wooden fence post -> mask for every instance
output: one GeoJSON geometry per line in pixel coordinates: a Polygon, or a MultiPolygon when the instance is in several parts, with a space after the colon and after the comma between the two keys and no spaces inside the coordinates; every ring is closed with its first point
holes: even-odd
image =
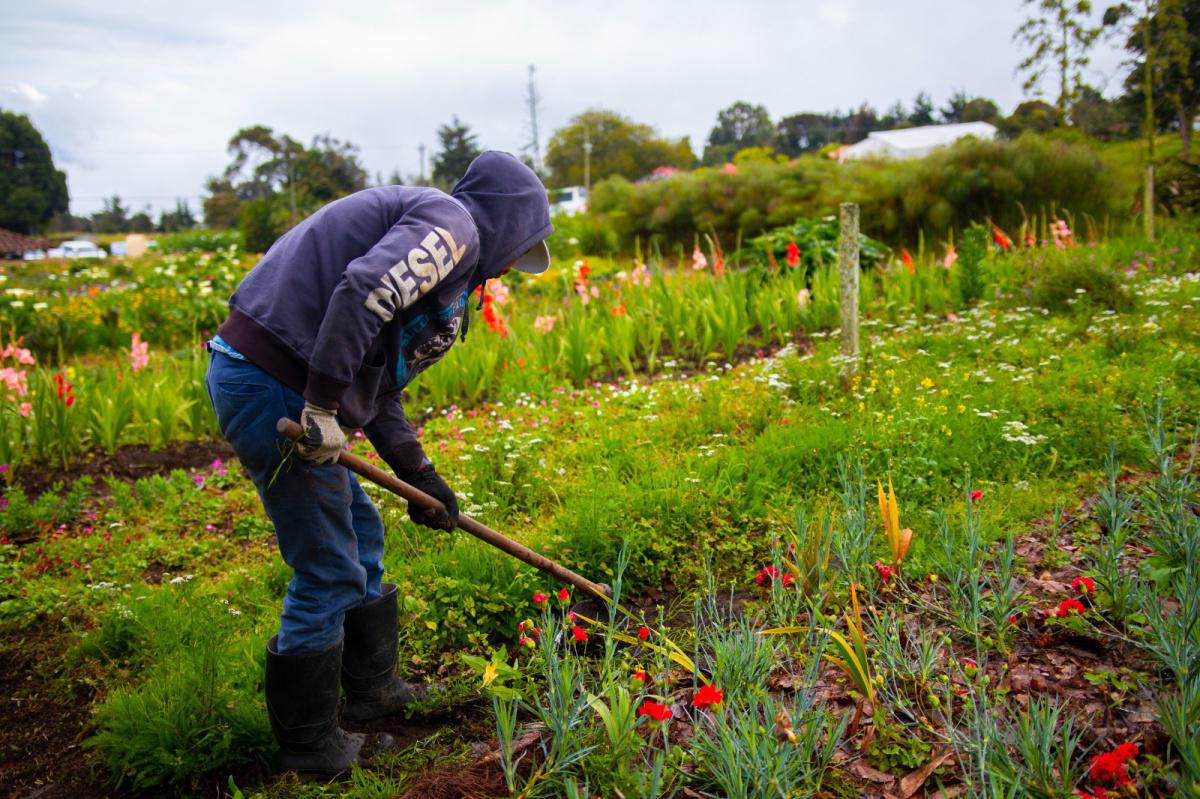
{"type": "Polygon", "coordinates": [[[860,271],[859,260],[859,206],[854,203],[842,203],[840,207],[840,236],[839,259],[840,285],[840,338],[843,363],[841,373],[843,386],[847,388],[858,370],[859,348],[858,312],[860,271]]]}

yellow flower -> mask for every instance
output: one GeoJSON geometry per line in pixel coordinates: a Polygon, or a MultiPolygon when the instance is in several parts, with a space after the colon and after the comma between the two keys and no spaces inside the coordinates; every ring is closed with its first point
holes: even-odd
{"type": "Polygon", "coordinates": [[[497,678],[498,670],[495,663],[488,663],[483,672],[483,686],[487,687],[497,678]]]}
{"type": "Polygon", "coordinates": [[[921,382],[921,384],[924,388],[929,389],[933,387],[934,385],[933,381],[929,377],[925,377],[921,382]]]}
{"type": "Polygon", "coordinates": [[[957,410],[959,414],[961,414],[965,413],[967,409],[965,405],[960,403],[957,407],[957,410]]]}

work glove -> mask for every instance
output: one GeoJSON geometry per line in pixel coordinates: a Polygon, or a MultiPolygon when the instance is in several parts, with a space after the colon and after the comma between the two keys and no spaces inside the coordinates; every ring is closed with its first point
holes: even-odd
{"type": "Polygon", "coordinates": [[[409,502],[409,516],[413,522],[433,529],[452,530],[457,527],[459,512],[456,495],[437,472],[432,464],[427,461],[416,470],[398,469],[396,474],[402,480],[441,501],[446,508],[446,512],[429,511],[414,502],[409,502]]]}
{"type": "Polygon", "coordinates": [[[299,454],[306,461],[319,464],[335,463],[346,444],[347,438],[337,421],[335,411],[327,410],[306,402],[300,418],[300,424],[304,432],[303,436],[297,440],[296,447],[299,454]]]}

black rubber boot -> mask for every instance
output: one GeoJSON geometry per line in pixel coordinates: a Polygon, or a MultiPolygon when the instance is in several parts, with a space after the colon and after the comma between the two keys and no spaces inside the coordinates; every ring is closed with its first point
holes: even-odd
{"type": "Polygon", "coordinates": [[[398,679],[396,674],[398,635],[398,595],[396,584],[384,583],[381,597],[366,605],[354,609],[345,613],[344,628],[345,651],[342,658],[341,676],[346,698],[341,717],[354,721],[364,721],[398,713],[414,700],[424,698],[427,692],[426,686],[409,684],[398,679]]]}
{"type": "Polygon", "coordinates": [[[277,637],[273,637],[267,644],[266,673],[266,699],[271,725],[280,748],[276,760],[278,769],[332,776],[346,771],[358,760],[366,739],[365,735],[345,732],[337,724],[339,693],[338,677],[343,649],[341,641],[323,651],[293,655],[280,654],[276,651],[277,637]]]}

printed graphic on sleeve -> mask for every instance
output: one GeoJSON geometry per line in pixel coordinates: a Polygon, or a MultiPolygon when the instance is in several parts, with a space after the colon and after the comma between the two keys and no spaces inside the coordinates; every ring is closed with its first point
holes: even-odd
{"type": "Polygon", "coordinates": [[[386,322],[391,320],[398,310],[408,307],[431,289],[457,265],[466,251],[466,245],[459,245],[449,231],[440,227],[435,227],[422,240],[420,246],[412,248],[405,258],[393,265],[381,278],[381,285],[371,290],[363,306],[386,322]]]}
{"type": "Polygon", "coordinates": [[[467,300],[467,293],[463,292],[458,300],[432,314],[419,314],[400,331],[400,356],[396,369],[396,385],[405,386],[424,369],[441,359],[454,343],[461,327],[463,313],[467,300]],[[428,337],[410,350],[410,344],[425,337],[428,332],[428,337]]]}

